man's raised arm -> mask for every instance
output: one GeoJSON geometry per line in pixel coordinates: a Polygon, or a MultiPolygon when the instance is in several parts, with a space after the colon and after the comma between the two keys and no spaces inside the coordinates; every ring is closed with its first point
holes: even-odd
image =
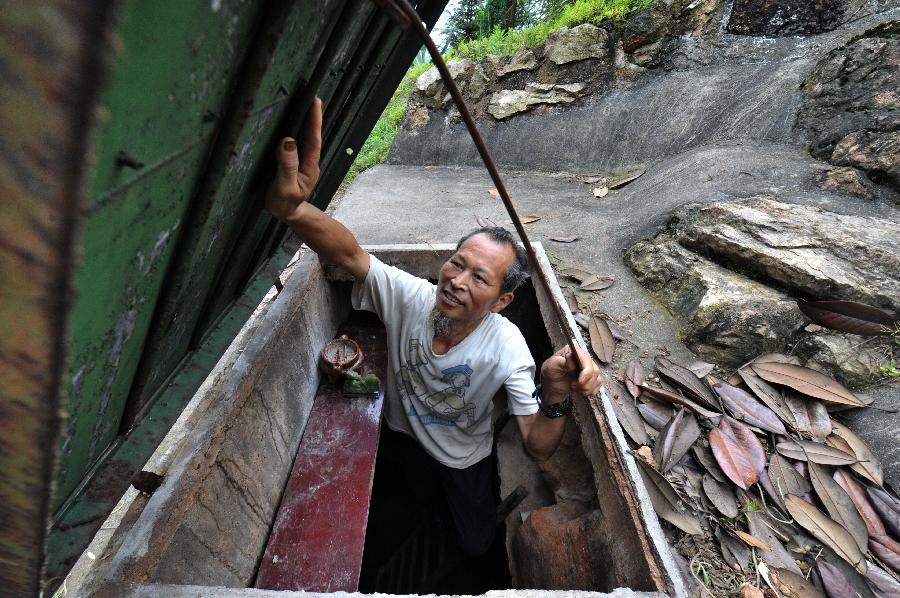
{"type": "Polygon", "coordinates": [[[369,270],[370,258],[347,228],[306,201],[310,195],[318,179],[321,146],[322,102],[317,98],[313,104],[305,125],[301,151],[298,156],[297,142],[290,138],[282,139],[277,152],[277,174],[267,193],[267,206],[274,215],[289,225],[302,240],[326,262],[334,264],[346,270],[357,280],[364,280],[369,270]]]}

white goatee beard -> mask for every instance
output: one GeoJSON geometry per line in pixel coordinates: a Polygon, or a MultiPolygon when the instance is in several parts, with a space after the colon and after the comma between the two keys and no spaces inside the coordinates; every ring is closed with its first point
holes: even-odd
{"type": "Polygon", "coordinates": [[[431,313],[431,319],[435,337],[440,338],[448,338],[456,324],[456,321],[442,313],[435,306],[431,313]]]}

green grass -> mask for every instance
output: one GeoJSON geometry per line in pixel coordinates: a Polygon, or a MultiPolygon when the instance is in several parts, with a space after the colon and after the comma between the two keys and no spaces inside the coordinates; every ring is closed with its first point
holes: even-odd
{"type": "MultiPolygon", "coordinates": [[[[578,0],[565,8],[555,19],[525,29],[506,32],[497,29],[489,36],[462,44],[444,55],[446,60],[462,59],[480,60],[490,55],[510,56],[523,47],[537,47],[545,42],[550,33],[563,27],[571,27],[586,23],[598,23],[609,20],[618,21],[629,13],[652,4],[653,0],[578,0]]],[[[393,140],[400,128],[416,79],[432,66],[430,62],[415,65],[407,72],[359,153],[345,178],[344,184],[350,184],[359,173],[386,160],[393,140]]]]}
{"type": "Polygon", "coordinates": [[[543,44],[551,33],[563,27],[572,27],[586,23],[599,23],[610,20],[619,21],[629,13],[652,4],[653,0],[578,0],[564,8],[555,19],[524,29],[505,32],[497,29],[489,36],[461,44],[458,48],[449,52],[449,58],[464,58],[472,60],[480,60],[489,55],[500,56],[510,56],[523,47],[533,48],[543,44]]]}
{"type": "Polygon", "coordinates": [[[406,111],[409,98],[414,88],[414,83],[418,77],[432,66],[430,62],[412,66],[402,80],[363,146],[345,178],[345,184],[351,183],[359,173],[373,166],[383,163],[387,158],[393,140],[399,129],[406,111]]]}

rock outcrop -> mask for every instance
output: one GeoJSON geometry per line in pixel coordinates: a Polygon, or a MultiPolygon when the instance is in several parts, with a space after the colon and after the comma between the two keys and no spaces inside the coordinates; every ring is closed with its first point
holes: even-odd
{"type": "Polygon", "coordinates": [[[808,299],[848,299],[900,311],[900,223],[889,220],[840,214],[812,207],[783,203],[768,197],[755,197],[734,202],[719,202],[687,208],[678,213],[675,234],[680,244],[767,282],[788,291],[793,296],[808,299]]]}
{"type": "Polygon", "coordinates": [[[874,180],[886,182],[900,190],[900,76],[900,23],[895,21],[869,30],[848,43],[830,52],[817,66],[803,84],[804,100],[798,115],[797,126],[810,136],[810,153],[838,165],[859,167],[874,180]]]}
{"type": "Polygon", "coordinates": [[[667,231],[650,241],[638,242],[624,254],[626,263],[634,271],[640,282],[659,298],[677,320],[683,342],[703,359],[726,366],[736,367],[747,361],[747,357],[783,349],[784,342],[804,326],[805,320],[790,297],[742,275],[722,267],[684,248],[667,231]]]}
{"type": "Polygon", "coordinates": [[[734,0],[728,27],[729,32],[742,35],[773,36],[807,35],[830,31],[842,23],[849,8],[856,8],[849,5],[856,4],[845,0],[734,0]]]}
{"type": "Polygon", "coordinates": [[[703,358],[734,368],[757,354],[770,351],[795,351],[813,366],[857,388],[873,382],[886,358],[885,342],[877,340],[863,344],[863,337],[807,327],[809,322],[796,306],[795,298],[856,300],[900,313],[900,221],[840,214],[813,207],[783,203],[769,197],[755,197],[741,200],[688,206],[677,212],[669,229],[651,240],[639,242],[625,252],[625,260],[643,285],[656,295],[678,321],[684,343],[703,358]]]}
{"type": "Polygon", "coordinates": [[[544,57],[556,65],[561,65],[593,58],[602,58],[608,54],[608,35],[606,31],[592,24],[583,24],[571,29],[564,27],[552,33],[547,40],[544,47],[544,57]]]}
{"type": "Polygon", "coordinates": [[[501,120],[528,110],[533,106],[541,104],[547,105],[573,102],[584,88],[584,84],[578,83],[557,85],[551,84],[529,83],[524,90],[502,90],[492,95],[487,111],[495,118],[501,120]]]}

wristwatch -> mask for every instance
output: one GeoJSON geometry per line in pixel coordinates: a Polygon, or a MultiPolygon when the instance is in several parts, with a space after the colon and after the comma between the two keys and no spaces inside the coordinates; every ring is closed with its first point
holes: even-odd
{"type": "Polygon", "coordinates": [[[550,404],[545,404],[541,399],[541,395],[542,385],[538,384],[535,389],[532,396],[537,400],[540,411],[545,417],[553,419],[568,415],[572,410],[573,406],[571,394],[567,395],[564,400],[558,403],[550,404]]]}

